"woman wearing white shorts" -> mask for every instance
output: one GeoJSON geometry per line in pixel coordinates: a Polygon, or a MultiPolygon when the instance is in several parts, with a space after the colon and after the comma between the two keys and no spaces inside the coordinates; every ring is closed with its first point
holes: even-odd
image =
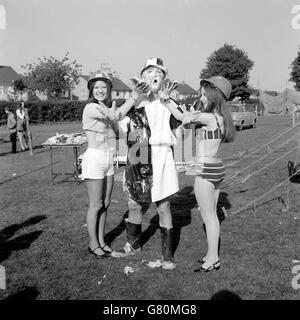
{"type": "Polygon", "coordinates": [[[145,84],[140,84],[133,90],[132,95],[116,112],[115,107],[115,103],[112,103],[111,97],[112,81],[106,74],[97,74],[92,76],[88,82],[89,96],[89,102],[84,108],[82,121],[88,142],[88,147],[83,156],[82,163],[82,178],[86,181],[89,198],[89,208],[87,214],[87,226],[89,237],[89,244],[88,248],[89,252],[99,258],[118,257],[118,253],[112,250],[104,241],[104,232],[107,212],[110,202],[114,179],[114,164],[113,159],[115,151],[115,134],[113,129],[117,122],[116,120],[122,120],[138,98],[139,94],[143,92],[147,89],[145,84]]]}

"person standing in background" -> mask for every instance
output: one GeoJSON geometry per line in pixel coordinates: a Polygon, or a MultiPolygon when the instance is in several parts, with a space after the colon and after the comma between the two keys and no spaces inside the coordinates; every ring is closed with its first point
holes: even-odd
{"type": "Polygon", "coordinates": [[[11,153],[15,153],[14,154],[18,151],[16,149],[17,131],[17,123],[16,116],[13,111],[12,108],[8,107],[5,107],[5,112],[7,115],[8,116],[7,121],[7,129],[9,133],[10,137],[10,140],[12,145],[12,149],[11,153]]]}
{"type": "Polygon", "coordinates": [[[28,112],[24,105],[24,101],[21,101],[21,103],[18,107],[16,111],[17,121],[17,133],[20,146],[23,151],[28,148],[27,144],[26,131],[27,133],[26,119],[28,116],[28,112]]]}

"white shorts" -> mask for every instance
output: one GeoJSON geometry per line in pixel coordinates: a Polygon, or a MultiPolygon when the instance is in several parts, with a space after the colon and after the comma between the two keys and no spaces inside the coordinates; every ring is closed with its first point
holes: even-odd
{"type": "Polygon", "coordinates": [[[83,155],[82,160],[82,179],[104,179],[105,176],[110,176],[114,174],[114,150],[108,149],[100,149],[88,148],[83,155]]]}

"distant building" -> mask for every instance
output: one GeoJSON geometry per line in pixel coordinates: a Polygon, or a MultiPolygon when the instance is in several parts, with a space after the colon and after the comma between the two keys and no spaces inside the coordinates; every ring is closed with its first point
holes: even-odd
{"type": "Polygon", "coordinates": [[[180,83],[178,83],[178,85],[176,89],[171,93],[171,96],[174,100],[179,101],[185,100],[189,98],[194,98],[198,96],[198,95],[197,91],[190,86],[184,82],[180,83]]]}
{"type": "MultiPolygon", "coordinates": [[[[8,101],[14,94],[12,86],[12,82],[20,78],[20,76],[12,67],[8,66],[0,66],[0,100],[4,101],[8,101]]],[[[28,100],[28,95],[27,93],[22,93],[24,94],[16,96],[17,101],[22,99],[26,101],[28,100]]]]}
{"type": "MultiPolygon", "coordinates": [[[[250,94],[249,98],[253,98],[253,99],[258,97],[259,95],[259,89],[249,88],[248,87],[248,91],[250,94]]],[[[273,96],[277,96],[278,94],[278,92],[276,91],[271,91],[265,90],[264,92],[269,95],[273,96]]]]}
{"type": "MultiPolygon", "coordinates": [[[[126,99],[130,97],[131,89],[130,87],[129,87],[119,79],[115,77],[113,77],[112,99],[126,99]]],[[[86,101],[88,98],[88,93],[87,85],[89,77],[89,76],[85,75],[81,75],[79,78],[79,82],[72,90],[72,96],[76,99],[80,100],[81,101],[86,101]]]]}

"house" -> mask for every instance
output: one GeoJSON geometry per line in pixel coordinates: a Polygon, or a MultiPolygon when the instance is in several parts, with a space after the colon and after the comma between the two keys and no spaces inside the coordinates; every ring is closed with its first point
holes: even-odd
{"type": "Polygon", "coordinates": [[[171,96],[174,100],[179,101],[185,100],[189,98],[193,98],[197,97],[198,94],[197,91],[190,86],[184,82],[180,83],[178,83],[178,85],[176,89],[171,93],[171,96]]]}
{"type": "MultiPolygon", "coordinates": [[[[250,87],[249,86],[248,91],[250,94],[249,98],[255,99],[256,98],[259,96],[259,89],[255,89],[250,87]]],[[[264,92],[269,95],[272,96],[277,96],[279,92],[270,90],[265,90],[264,92]]]]}
{"type": "MultiPolygon", "coordinates": [[[[115,77],[111,77],[113,78],[112,99],[116,100],[119,99],[126,99],[130,97],[131,89],[130,87],[129,87],[119,79],[115,77]]],[[[88,99],[88,95],[89,93],[87,88],[87,84],[89,79],[89,76],[85,75],[81,75],[79,78],[79,82],[72,90],[72,96],[77,99],[81,101],[85,101],[88,99]]]]}
{"type": "MultiPolygon", "coordinates": [[[[8,101],[10,98],[14,97],[14,91],[12,87],[12,82],[20,78],[19,74],[11,67],[9,66],[0,66],[0,100],[8,101]]],[[[19,100],[23,99],[24,101],[28,100],[28,96],[26,92],[21,95],[16,96],[17,100],[19,100]]]]}

